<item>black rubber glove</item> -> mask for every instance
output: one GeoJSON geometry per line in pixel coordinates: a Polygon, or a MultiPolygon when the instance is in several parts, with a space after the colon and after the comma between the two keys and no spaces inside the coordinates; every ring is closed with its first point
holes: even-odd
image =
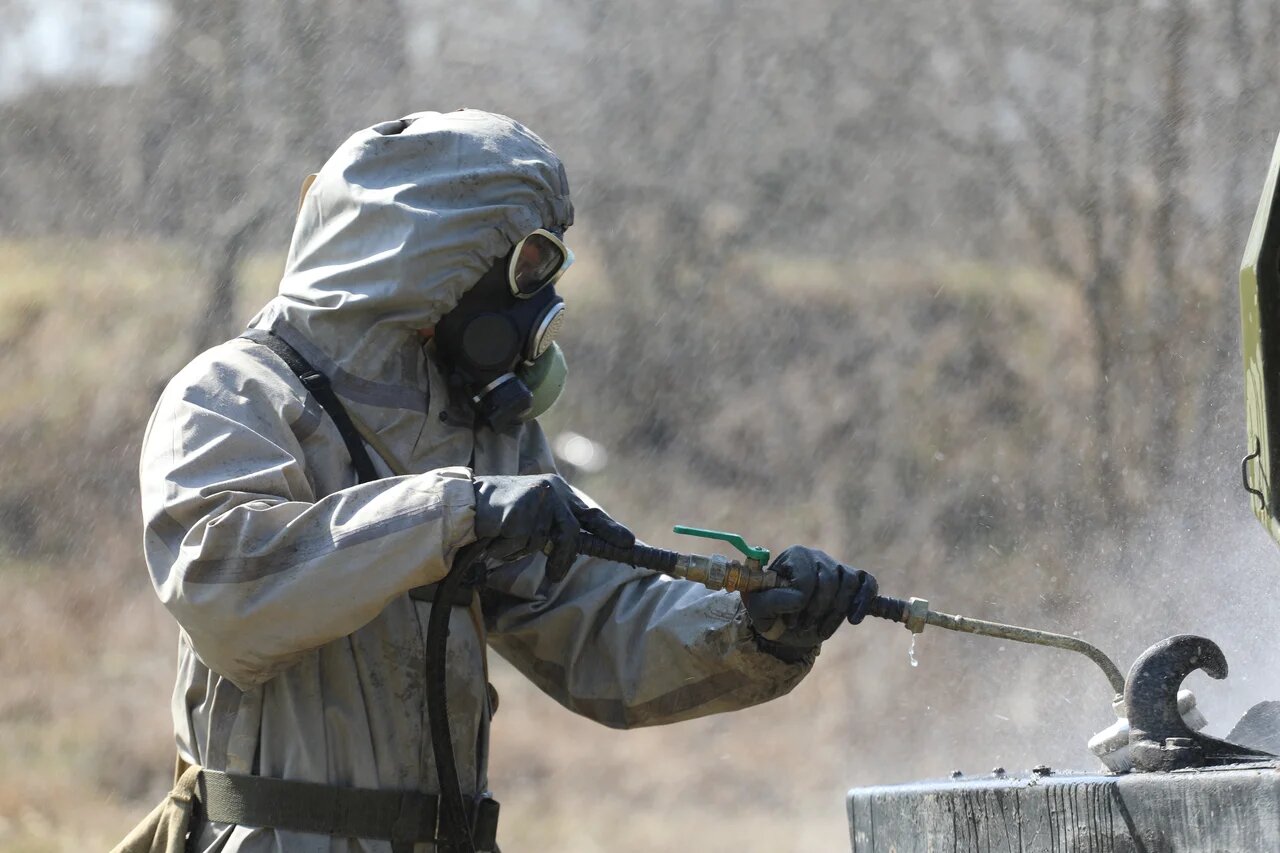
{"type": "Polygon", "coordinates": [[[878,583],[872,575],[843,565],[822,551],[801,546],[792,546],[781,553],[769,567],[791,582],[788,586],[749,594],[746,598],[746,608],[756,631],[760,648],[787,662],[798,662],[832,635],[843,619],[853,624],[861,623],[878,591],[878,583]]]}
{"type": "Polygon", "coordinates": [[[583,531],[596,535],[615,547],[630,548],[636,543],[634,535],[599,509],[588,507],[559,475],[477,476],[473,479],[476,497],[475,530],[477,539],[491,539],[488,556],[503,561],[512,561],[543,550],[550,543],[546,566],[547,575],[554,581],[562,580],[576,558],[579,535],[583,531]]]}

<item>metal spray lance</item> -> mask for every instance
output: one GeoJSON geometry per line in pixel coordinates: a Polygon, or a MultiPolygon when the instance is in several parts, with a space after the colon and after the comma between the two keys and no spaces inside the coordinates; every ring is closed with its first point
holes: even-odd
{"type": "MultiPolygon", "coordinates": [[[[770,557],[769,549],[752,546],[739,534],[679,525],[673,528],[676,533],[727,542],[744,555],[741,560],[718,554],[708,556],[677,552],[638,543],[631,549],[615,547],[594,536],[583,534],[578,548],[581,554],[628,564],[699,583],[711,589],[751,593],[788,585],[786,579],[767,568],[770,557]]],[[[915,635],[930,625],[954,631],[992,637],[1016,642],[1064,649],[1085,655],[1102,670],[1117,698],[1124,693],[1125,679],[1116,664],[1097,647],[1077,637],[939,612],[929,609],[929,601],[919,598],[901,599],[888,596],[876,596],[867,615],[900,623],[915,635]]]]}

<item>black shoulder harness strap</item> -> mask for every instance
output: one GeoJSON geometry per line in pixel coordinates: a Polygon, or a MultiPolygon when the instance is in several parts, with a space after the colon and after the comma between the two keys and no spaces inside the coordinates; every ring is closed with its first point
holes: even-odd
{"type": "Polygon", "coordinates": [[[371,482],[379,478],[362,439],[346,411],[334,392],[327,377],[313,368],[299,352],[278,336],[266,329],[250,329],[240,336],[267,347],[287,365],[333,420],[348,450],[360,483],[371,482]]]}

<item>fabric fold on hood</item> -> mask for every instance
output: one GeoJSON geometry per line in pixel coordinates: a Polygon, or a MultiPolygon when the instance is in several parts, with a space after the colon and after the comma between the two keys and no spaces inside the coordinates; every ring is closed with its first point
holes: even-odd
{"type": "MultiPolygon", "coordinates": [[[[539,227],[561,231],[573,223],[566,173],[559,159],[539,137],[509,117],[465,108],[449,113],[423,112],[361,130],[345,141],[325,164],[304,197],[299,213],[278,294],[249,325],[274,330],[328,377],[341,397],[366,406],[424,412],[428,380],[417,331],[433,326],[487,270],[521,238],[539,227]]],[[[385,417],[375,417],[375,429],[391,425],[385,417]]]]}

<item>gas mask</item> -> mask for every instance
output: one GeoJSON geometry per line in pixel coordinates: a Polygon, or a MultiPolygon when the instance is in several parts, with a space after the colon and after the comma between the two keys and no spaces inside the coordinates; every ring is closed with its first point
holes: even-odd
{"type": "Polygon", "coordinates": [[[451,387],[464,394],[472,406],[493,429],[501,431],[541,415],[556,401],[568,375],[565,359],[555,339],[563,324],[565,303],[555,292],[554,284],[573,261],[573,254],[556,235],[540,228],[523,239],[462,296],[458,304],[435,325],[435,349],[448,370],[451,387]]]}

